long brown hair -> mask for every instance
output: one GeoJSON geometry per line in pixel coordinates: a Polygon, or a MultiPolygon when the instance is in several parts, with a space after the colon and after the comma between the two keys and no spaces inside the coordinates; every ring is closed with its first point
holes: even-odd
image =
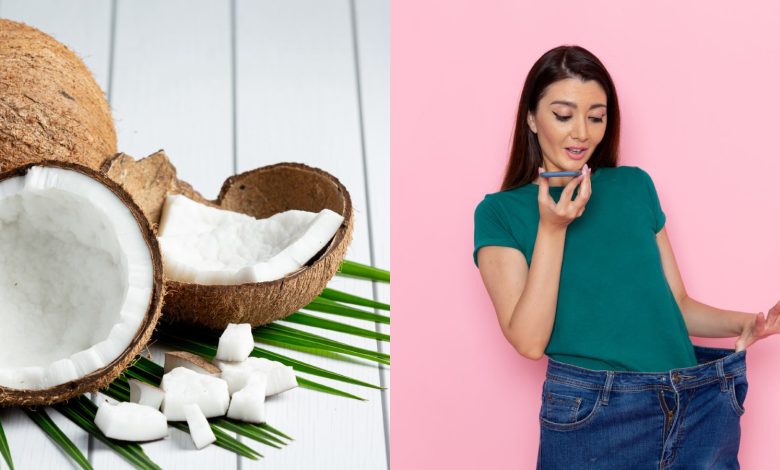
{"type": "Polygon", "coordinates": [[[530,130],[527,121],[527,113],[536,111],[539,100],[549,85],[562,79],[573,78],[583,81],[594,80],[601,85],[607,96],[607,127],[603,138],[588,161],[588,166],[593,170],[604,167],[613,167],[617,166],[620,125],[620,114],[615,86],[608,72],[599,59],[586,49],[575,45],[563,45],[548,51],[537,60],[526,77],[520,99],[510,155],[502,185],[500,190],[508,190],[534,181],[538,175],[537,168],[543,165],[542,154],[537,135],[530,130]]]}

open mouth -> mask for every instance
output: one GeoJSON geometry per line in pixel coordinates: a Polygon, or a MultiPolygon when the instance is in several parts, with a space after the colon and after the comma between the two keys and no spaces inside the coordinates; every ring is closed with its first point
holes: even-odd
{"type": "Polygon", "coordinates": [[[565,148],[565,150],[568,156],[576,160],[581,159],[585,154],[587,150],[587,148],[579,148],[568,147],[570,148],[565,148]]]}

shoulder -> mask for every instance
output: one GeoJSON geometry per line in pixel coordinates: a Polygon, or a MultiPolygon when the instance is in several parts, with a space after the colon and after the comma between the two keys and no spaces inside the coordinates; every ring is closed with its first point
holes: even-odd
{"type": "Polygon", "coordinates": [[[598,171],[607,170],[607,173],[614,175],[614,179],[629,184],[635,184],[639,183],[644,184],[652,183],[652,179],[649,173],[641,167],[629,165],[620,165],[622,166],[608,168],[604,168],[598,171]]]}
{"type": "Polygon", "coordinates": [[[508,207],[512,207],[515,206],[522,201],[528,198],[529,191],[527,185],[509,190],[506,190],[485,194],[483,198],[477,205],[477,211],[501,211],[508,207]]]}

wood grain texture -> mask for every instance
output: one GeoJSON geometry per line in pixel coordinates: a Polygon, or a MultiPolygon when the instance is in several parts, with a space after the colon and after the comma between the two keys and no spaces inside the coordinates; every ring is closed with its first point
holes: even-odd
{"type": "MultiPolygon", "coordinates": [[[[363,135],[367,193],[369,200],[370,227],[372,251],[372,265],[390,270],[390,198],[383,195],[390,195],[390,3],[383,1],[365,1],[353,0],[355,20],[356,54],[358,64],[363,135]]],[[[375,300],[390,304],[390,285],[383,283],[375,283],[375,300]]],[[[385,432],[389,437],[390,392],[389,387],[382,395],[385,408],[385,432]]],[[[380,366],[384,385],[389,386],[390,380],[389,367],[380,366]]],[[[390,343],[379,342],[379,350],[390,355],[390,343]]],[[[378,331],[390,335],[390,325],[377,324],[378,331]]]]}
{"type": "MultiPolygon", "coordinates": [[[[116,1],[117,11],[112,12],[112,2],[97,0],[0,0],[0,15],[39,27],[78,52],[104,89],[110,88],[120,150],[138,158],[164,148],[182,177],[208,198],[214,198],[227,175],[282,161],[296,161],[321,168],[337,176],[350,191],[355,209],[354,238],[346,258],[368,264],[373,263],[389,269],[389,0],[376,0],[235,1],[235,30],[231,21],[231,1],[116,1]],[[230,60],[234,43],[235,63],[230,60]]],[[[280,451],[245,439],[241,440],[266,456],[258,462],[250,461],[213,446],[197,452],[188,434],[172,429],[169,439],[142,445],[149,456],[164,468],[388,469],[382,392],[304,374],[300,375],[369,399],[363,402],[298,388],[267,400],[268,422],[296,439],[280,451]]],[[[19,410],[0,410],[17,468],[72,468],[68,458],[19,410]]],[[[265,348],[379,385],[380,368],[363,360],[345,361],[261,345],[265,348]]],[[[132,468],[98,441],[90,443],[86,433],[52,410],[52,416],[97,468],[132,468]]],[[[291,326],[369,349],[386,348],[388,344],[286,323],[291,326]]],[[[371,283],[337,276],[329,286],[367,297],[376,295],[371,283]]],[[[374,329],[373,323],[314,313],[319,316],[374,329]]],[[[377,284],[378,299],[389,302],[389,287],[377,284]]],[[[162,365],[164,349],[152,346],[153,359],[162,365]]],[[[389,386],[389,370],[385,370],[384,382],[389,386]]]]}
{"type": "MultiPolygon", "coordinates": [[[[370,264],[370,245],[367,217],[368,210],[362,149],[357,77],[354,53],[350,4],[348,0],[332,1],[308,0],[255,2],[238,0],[237,25],[237,90],[238,94],[237,121],[238,172],[276,161],[294,160],[318,167],[336,176],[350,190],[355,212],[355,227],[352,243],[347,252],[347,259],[370,264]]],[[[356,402],[335,397],[307,398],[303,389],[269,404],[269,415],[296,439],[289,449],[271,454],[261,463],[242,461],[242,469],[260,468],[265,464],[272,468],[321,468],[378,469],[387,468],[381,396],[379,391],[338,384],[341,388],[366,398],[368,402],[356,402]],[[292,450],[300,444],[298,453],[292,450]]],[[[309,356],[311,362],[372,383],[379,383],[379,368],[358,362],[351,364],[332,359],[309,356]]],[[[368,297],[372,296],[371,283],[336,277],[330,287],[368,297]]],[[[377,350],[374,340],[343,339],[362,348],[377,350]]],[[[372,323],[339,319],[366,328],[374,328],[372,323]]]]}

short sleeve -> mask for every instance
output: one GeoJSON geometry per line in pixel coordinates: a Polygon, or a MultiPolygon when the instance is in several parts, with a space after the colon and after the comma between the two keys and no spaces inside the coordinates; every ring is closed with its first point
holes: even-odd
{"type": "Polygon", "coordinates": [[[649,174],[640,168],[640,172],[647,188],[649,195],[649,204],[654,217],[654,232],[657,234],[664,226],[666,219],[665,213],[662,209],[658,195],[653,181],[649,174]]]}
{"type": "Polygon", "coordinates": [[[474,246],[473,257],[475,265],[478,267],[478,263],[477,256],[479,249],[485,246],[502,246],[514,248],[523,251],[509,230],[506,220],[500,216],[500,211],[495,206],[494,201],[486,197],[476,208],[474,216],[474,246]]]}

